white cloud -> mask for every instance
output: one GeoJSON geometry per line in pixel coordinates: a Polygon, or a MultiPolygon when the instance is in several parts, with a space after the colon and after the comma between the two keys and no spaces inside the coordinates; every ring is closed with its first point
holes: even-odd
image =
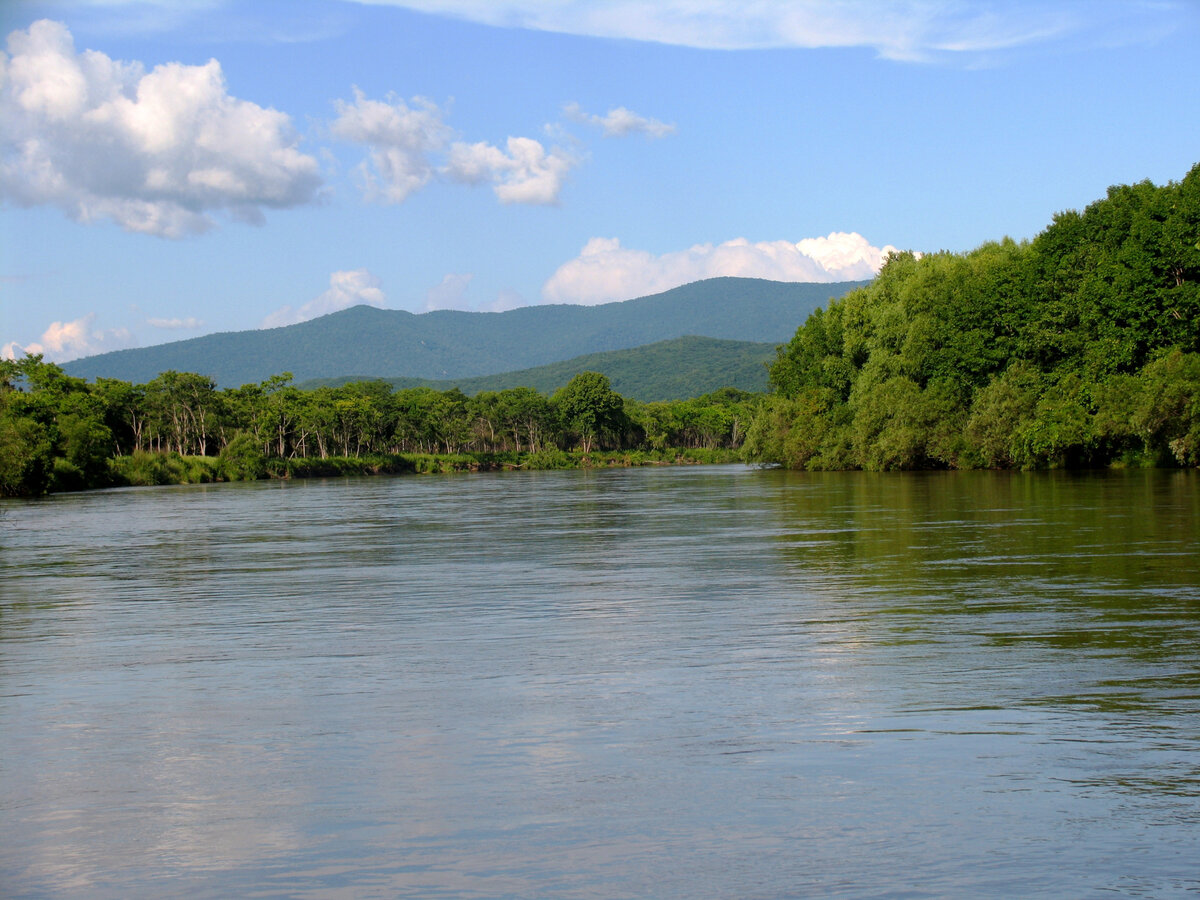
{"type": "Polygon", "coordinates": [[[317,160],[299,151],[287,114],[232,97],[227,91],[220,64],[214,59],[199,67],[168,62],[146,73],[141,63],[116,61],[97,51],[76,52],[71,34],[63,23],[41,20],[8,36],[8,54],[0,53],[0,118],[6,124],[0,136],[0,195],[24,206],[51,204],[83,224],[106,218],[131,231],[175,238],[205,231],[215,223],[209,214],[219,211],[238,221],[262,222],[264,208],[286,208],[313,201],[321,182],[317,160]]]}
{"type": "Polygon", "coordinates": [[[577,102],[564,105],[564,113],[572,120],[602,128],[604,136],[621,137],[633,134],[642,134],[650,138],[660,138],[672,134],[677,130],[675,124],[667,124],[655,119],[641,116],[622,106],[611,109],[605,116],[586,113],[577,102]]]}
{"type": "Polygon", "coordinates": [[[453,134],[435,103],[415,97],[410,104],[391,94],[386,101],[371,100],[355,87],[353,103],[337,101],[338,116],[330,130],[341,140],[368,146],[369,156],[358,169],[368,198],[398,204],[428,184],[435,174],[465,185],[490,184],[502,204],[556,204],[567,174],[578,162],[577,158],[557,147],[547,150],[541,142],[527,137],[508,137],[505,150],[488,143],[449,142],[453,134]]]}
{"type": "Polygon", "coordinates": [[[599,37],[637,40],[708,49],[867,47],[886,58],[912,61],[981,54],[1082,36],[1094,42],[1141,40],[1162,24],[1184,28],[1188,4],[1178,0],[1151,4],[1138,0],[980,0],[774,0],[750,3],[733,0],[440,0],[359,0],[359,2],[382,3],[494,25],[599,37]]]}
{"type": "Polygon", "coordinates": [[[469,305],[466,300],[466,290],[475,276],[471,273],[453,273],[445,275],[442,282],[427,291],[424,307],[424,311],[428,311],[448,309],[461,310],[468,309],[469,305]]]}
{"type": "Polygon", "coordinates": [[[338,117],[330,128],[334,135],[349,142],[369,145],[369,157],[359,168],[367,196],[391,203],[399,203],[428,183],[435,171],[430,155],[443,149],[450,137],[450,129],[443,123],[441,112],[435,104],[422,98],[414,98],[411,107],[402,99],[390,94],[386,101],[369,100],[356,86],[354,103],[337,100],[338,117]]]}
{"type": "Polygon", "coordinates": [[[740,276],[792,282],[829,282],[872,278],[894,246],[874,247],[858,233],[835,232],[830,235],[796,242],[782,241],[751,243],[741,237],[718,245],[702,244],[680,251],[657,255],[646,251],[623,248],[617,238],[592,238],[577,257],[560,266],[541,289],[546,302],[592,304],[624,300],[656,293],[691,282],[719,276],[740,276]]]}
{"type": "Polygon", "coordinates": [[[517,291],[510,289],[501,289],[494,300],[482,307],[480,311],[491,312],[502,312],[529,305],[525,298],[517,291]]]}
{"type": "Polygon", "coordinates": [[[24,345],[11,342],[0,348],[0,357],[11,359],[21,358],[25,353],[42,354],[48,362],[66,362],[77,358],[136,346],[136,341],[127,329],[95,329],[96,313],[90,313],[77,320],[66,322],[53,322],[37,341],[24,345]]]}
{"type": "Polygon", "coordinates": [[[203,326],[204,322],[196,317],[178,318],[163,318],[155,317],[146,319],[146,323],[151,326],[157,328],[171,330],[193,330],[203,326]]]}
{"type": "Polygon", "coordinates": [[[457,142],[451,146],[444,172],[452,180],[473,185],[490,181],[497,198],[503,203],[550,205],[557,202],[568,172],[579,163],[578,158],[557,146],[549,151],[538,141],[523,137],[509,137],[506,144],[507,152],[485,142],[470,144],[457,142]]]}
{"type": "Polygon", "coordinates": [[[357,305],[364,304],[379,308],[384,308],[386,296],[380,288],[381,280],[365,269],[337,271],[331,274],[329,289],[297,309],[285,305],[264,318],[260,324],[259,328],[274,328],[298,323],[357,305]]]}

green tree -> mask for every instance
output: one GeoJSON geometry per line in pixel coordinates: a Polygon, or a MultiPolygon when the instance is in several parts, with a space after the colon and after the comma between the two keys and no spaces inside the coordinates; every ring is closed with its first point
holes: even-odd
{"type": "Polygon", "coordinates": [[[104,422],[103,408],[83,380],[66,375],[58,365],[43,362],[41,355],[28,355],[20,361],[8,361],[0,370],[0,493],[12,495],[35,495],[55,490],[68,490],[102,486],[108,483],[108,458],[111,452],[112,433],[104,422]]]}
{"type": "Polygon", "coordinates": [[[966,436],[977,456],[980,464],[989,468],[1009,468],[1020,464],[1024,458],[1016,438],[1034,418],[1042,386],[1040,373],[1025,360],[1017,360],[1001,375],[975,394],[966,428],[966,436]]]}
{"type": "Polygon", "coordinates": [[[150,425],[160,450],[164,445],[182,455],[206,455],[212,440],[219,427],[219,402],[214,381],[210,377],[192,373],[182,373],[170,370],[159,375],[145,386],[145,399],[150,425]]]}
{"type": "Polygon", "coordinates": [[[552,412],[549,400],[533,388],[522,387],[500,391],[496,398],[496,414],[499,419],[499,426],[507,436],[511,437],[516,451],[537,452],[542,449],[551,430],[552,412]]]}
{"type": "Polygon", "coordinates": [[[1169,452],[1174,461],[1181,465],[1200,466],[1200,354],[1183,352],[1176,349],[1153,361],[1145,367],[1139,379],[1141,391],[1131,415],[1132,426],[1143,436],[1148,447],[1153,450],[1169,452]]]}
{"type": "Polygon", "coordinates": [[[22,414],[16,403],[0,393],[0,495],[11,496],[40,495],[50,488],[53,470],[53,447],[45,426],[29,416],[22,414]]]}
{"type": "Polygon", "coordinates": [[[145,398],[143,389],[126,381],[107,378],[98,378],[90,389],[103,411],[104,422],[111,432],[113,441],[112,451],[116,455],[127,455],[143,447],[145,420],[145,398]]]}
{"type": "Polygon", "coordinates": [[[628,423],[623,400],[611,387],[608,376],[594,372],[584,372],[577,375],[554,395],[552,399],[565,429],[577,438],[583,452],[587,455],[594,448],[601,446],[606,438],[613,438],[620,435],[628,423]]]}

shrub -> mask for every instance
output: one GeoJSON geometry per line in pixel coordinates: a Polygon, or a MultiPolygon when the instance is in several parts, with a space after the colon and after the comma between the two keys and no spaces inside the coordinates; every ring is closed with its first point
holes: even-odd
{"type": "Polygon", "coordinates": [[[253,435],[246,433],[239,433],[222,449],[218,457],[218,470],[223,479],[231,481],[257,480],[265,477],[267,467],[259,442],[253,435]]]}

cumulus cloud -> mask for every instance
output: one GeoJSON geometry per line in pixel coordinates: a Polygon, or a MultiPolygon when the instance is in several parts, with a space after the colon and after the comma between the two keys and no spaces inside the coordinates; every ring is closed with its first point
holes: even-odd
{"type": "Polygon", "coordinates": [[[331,128],[333,135],[350,142],[369,146],[369,156],[358,169],[368,197],[399,204],[415,191],[425,186],[434,174],[433,154],[443,149],[450,138],[450,129],[443,122],[441,112],[435,104],[422,98],[414,98],[411,106],[399,97],[390,94],[386,101],[370,100],[355,86],[353,104],[340,100],[335,104],[338,115],[331,128]]]}
{"type": "Polygon", "coordinates": [[[146,323],[152,327],[169,330],[193,330],[203,326],[204,322],[196,317],[176,318],[164,318],[155,317],[146,319],[146,323]]]}
{"type": "Polygon", "coordinates": [[[691,282],[719,276],[742,276],[794,282],[829,282],[872,278],[888,255],[896,250],[894,246],[874,247],[858,233],[834,232],[825,237],[806,239],[799,242],[780,241],[752,243],[741,238],[718,244],[699,244],[688,249],[659,255],[622,247],[617,238],[592,238],[577,257],[560,266],[543,287],[542,294],[546,302],[592,304],[624,300],[656,293],[691,282]]]}
{"type": "Polygon", "coordinates": [[[641,116],[622,106],[610,109],[605,116],[586,113],[577,102],[564,105],[564,113],[574,121],[599,127],[603,130],[604,135],[610,137],[621,137],[633,134],[642,134],[650,138],[660,138],[675,133],[676,125],[664,123],[656,119],[641,116]]]}
{"type": "Polygon", "coordinates": [[[469,184],[492,183],[494,193],[502,203],[549,205],[557,203],[567,175],[578,162],[577,158],[559,147],[548,150],[537,140],[521,137],[509,137],[506,144],[507,152],[485,142],[470,144],[457,142],[451,146],[444,172],[450,179],[469,184]]]}
{"type": "Polygon", "coordinates": [[[751,3],[726,0],[396,0],[358,0],[398,6],[493,25],[599,37],[628,39],[708,49],[866,47],[891,60],[918,61],[971,56],[1035,44],[1081,38],[1095,43],[1130,42],[1154,34],[1156,29],[1186,27],[1188,3],[1176,2],[1148,4],[1140,0],[1062,0],[1051,5],[1040,0],[840,0],[779,0],[751,3]]]}
{"type": "Polygon", "coordinates": [[[25,353],[42,354],[48,362],[66,362],[77,358],[136,346],[136,341],[127,329],[99,329],[95,327],[96,313],[90,313],[79,319],[67,322],[53,322],[37,341],[24,345],[13,342],[5,344],[0,350],[0,357],[11,359],[23,357],[25,353]]]}
{"type": "Polygon", "coordinates": [[[274,328],[298,323],[357,305],[364,304],[379,308],[384,308],[386,296],[380,288],[381,280],[364,268],[362,269],[338,271],[331,274],[329,288],[317,297],[297,309],[287,305],[273,312],[261,321],[259,328],[274,328]]]}
{"type": "Polygon", "coordinates": [[[47,19],[8,35],[8,54],[0,53],[0,118],[6,123],[0,135],[0,195],[23,206],[53,204],[80,223],[111,219],[126,230],[174,238],[202,232],[213,226],[212,213],[219,212],[239,221],[261,223],[264,208],[286,208],[313,201],[321,183],[317,160],[301,152],[287,114],[230,96],[216,59],[198,67],[168,62],[147,73],[139,62],[120,62],[92,49],[78,54],[67,26],[47,19]]]}

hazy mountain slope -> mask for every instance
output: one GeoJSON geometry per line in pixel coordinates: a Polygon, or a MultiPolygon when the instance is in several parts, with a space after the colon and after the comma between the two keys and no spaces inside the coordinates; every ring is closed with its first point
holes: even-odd
{"type": "MultiPolygon", "coordinates": [[[[435,380],[408,378],[384,378],[396,388],[424,386],[446,391],[456,386],[469,395],[518,387],[531,387],[543,393],[552,393],[582,371],[596,371],[607,375],[618,393],[625,397],[645,402],[692,398],[727,386],[749,391],[765,391],[767,387],[767,364],[775,359],[775,344],[743,342],[688,336],[636,348],[588,355],[531,369],[463,379],[435,380]]],[[[299,384],[304,388],[339,385],[354,381],[370,380],[372,376],[348,376],[339,378],[310,380],[299,384]]]]}
{"type": "Polygon", "coordinates": [[[274,374],[291,371],[298,381],[360,373],[381,377],[405,376],[435,379],[454,379],[526,369],[587,354],[630,348],[689,335],[740,341],[779,343],[789,340],[813,309],[861,284],[857,282],[827,284],[783,283],[755,279],[719,278],[690,284],[653,296],[597,306],[551,305],[525,307],[502,313],[440,311],[417,315],[403,311],[357,307],[299,324],[275,329],[215,334],[153,347],[116,351],[64,364],[69,374],[90,378],[105,376],[142,383],[169,369],[210,375],[223,387],[261,381],[274,374]]]}

